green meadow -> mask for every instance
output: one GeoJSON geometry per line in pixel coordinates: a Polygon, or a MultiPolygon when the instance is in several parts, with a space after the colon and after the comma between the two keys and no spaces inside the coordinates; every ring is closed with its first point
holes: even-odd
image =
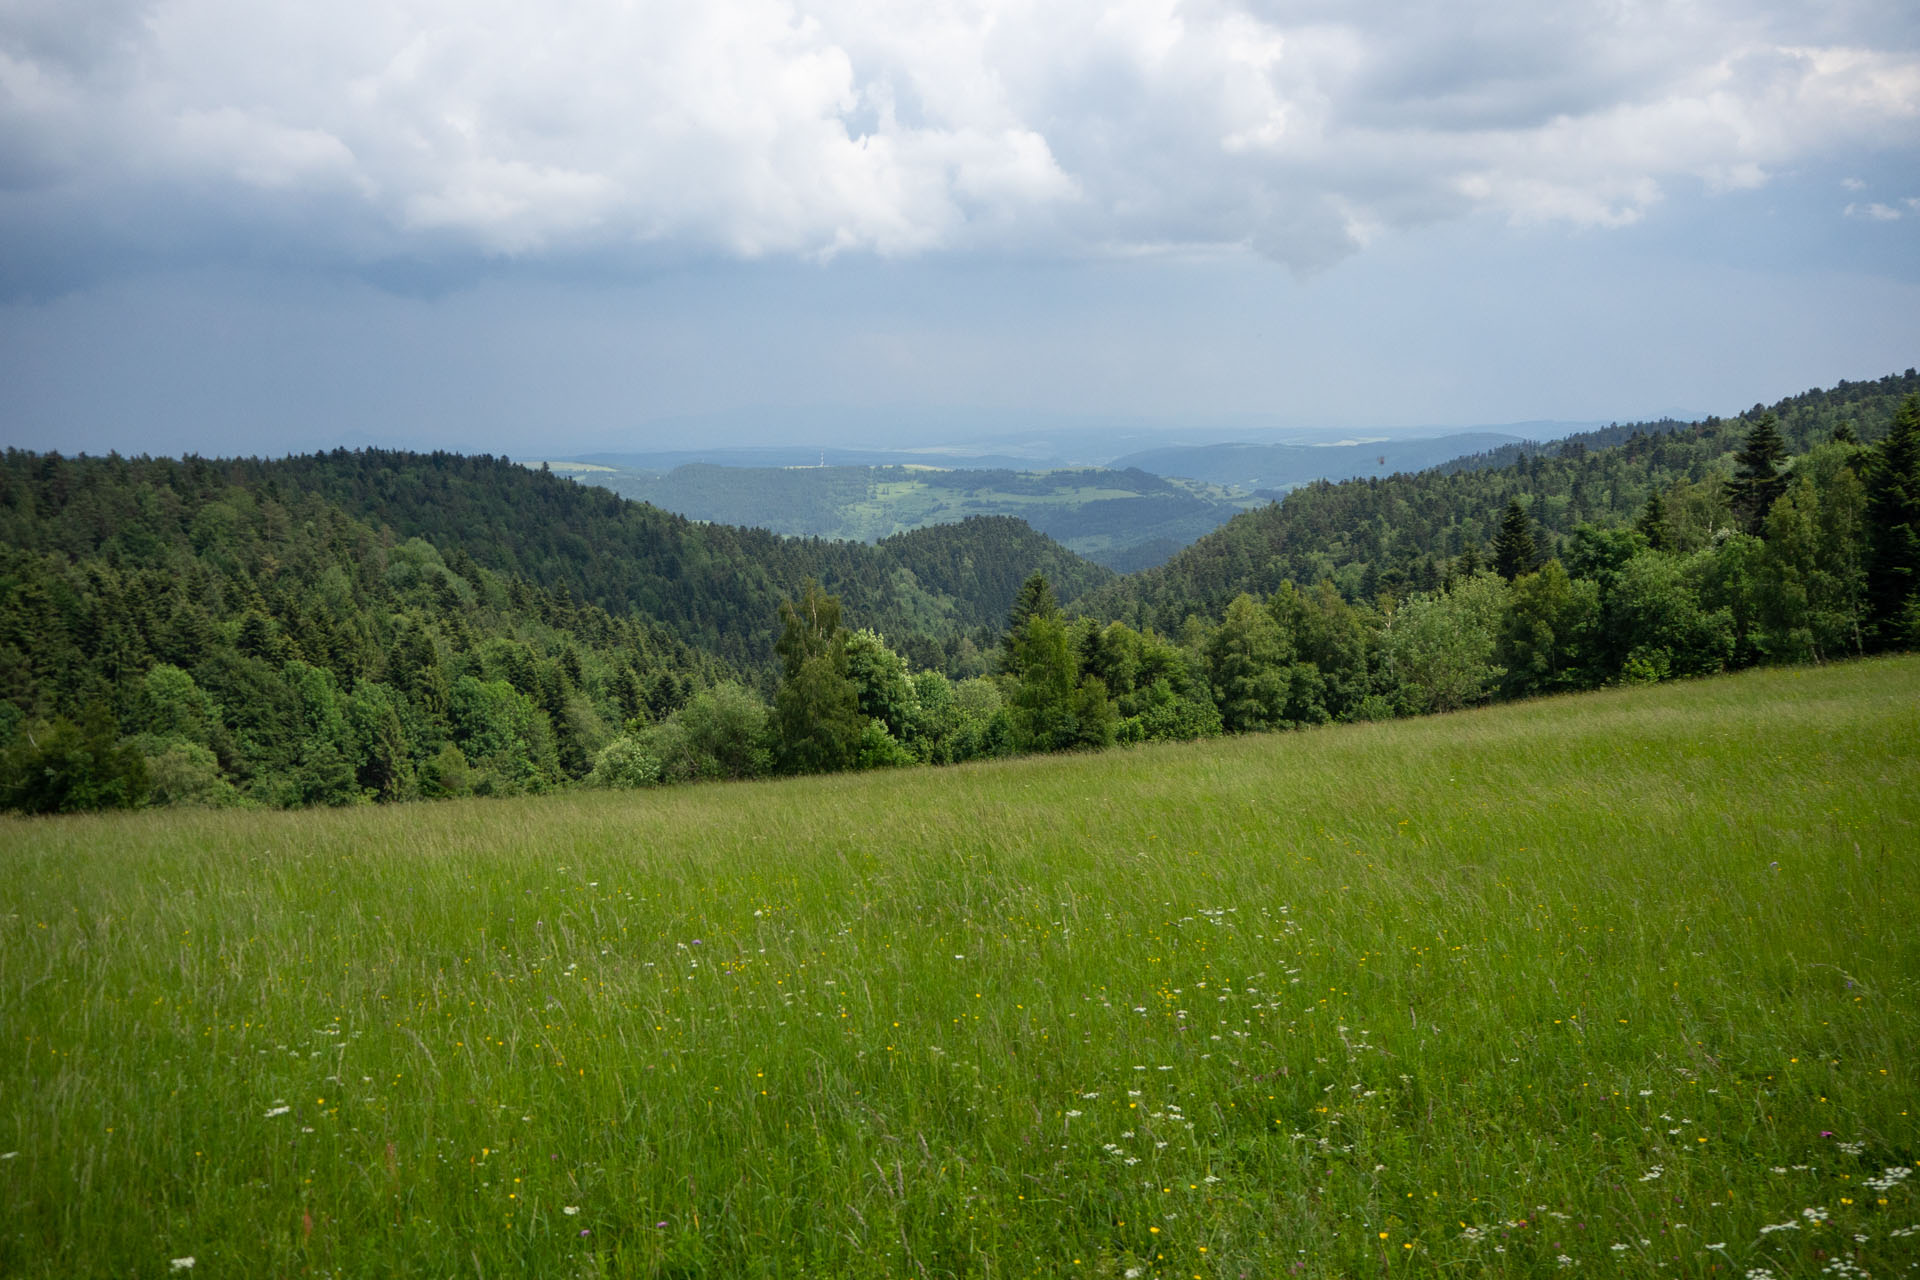
{"type": "Polygon", "coordinates": [[[0,1275],[17,1276],[1257,1277],[1622,1275],[1776,1277],[1909,1274],[1920,1267],[1920,1063],[1920,658],[1899,658],[1624,689],[1409,721],[958,767],[661,790],[301,812],[165,812],[0,823],[0,1275]]]}

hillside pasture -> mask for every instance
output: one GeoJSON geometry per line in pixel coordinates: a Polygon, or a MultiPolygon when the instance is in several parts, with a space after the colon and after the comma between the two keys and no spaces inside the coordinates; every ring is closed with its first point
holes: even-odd
{"type": "Polygon", "coordinates": [[[1052,1276],[1153,1277],[1911,1274],[1920,1258],[1920,1078],[1920,659],[1902,658],[1611,691],[1410,721],[952,768],[637,792],[305,812],[149,813],[0,824],[0,1274],[11,1276],[1052,1276]]]}

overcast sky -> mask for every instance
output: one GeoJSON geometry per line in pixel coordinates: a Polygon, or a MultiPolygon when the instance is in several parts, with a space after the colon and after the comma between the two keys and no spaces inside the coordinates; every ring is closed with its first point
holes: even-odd
{"type": "Polygon", "coordinates": [[[1237,0],[549,0],[0,0],[0,440],[69,451],[261,453],[366,442],[542,454],[816,436],[836,409],[899,432],[1016,431],[1047,422],[1368,427],[1708,413],[1920,363],[1920,7],[1907,0],[1758,2],[1237,0]]]}

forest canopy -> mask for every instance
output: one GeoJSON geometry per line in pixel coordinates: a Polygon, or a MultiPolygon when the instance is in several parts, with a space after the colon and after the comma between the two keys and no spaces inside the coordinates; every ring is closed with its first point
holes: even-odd
{"type": "Polygon", "coordinates": [[[1501,699],[1908,648],[1920,641],[1920,378],[1911,372],[1680,428],[1605,433],[1412,475],[1310,487],[1232,522],[1159,569],[1118,580],[1008,518],[971,519],[861,546],[700,525],[496,459],[346,451],[279,462],[68,458],[8,451],[0,486],[0,805],[28,813],[128,807],[346,804],[913,765],[1449,711],[1501,699]]]}

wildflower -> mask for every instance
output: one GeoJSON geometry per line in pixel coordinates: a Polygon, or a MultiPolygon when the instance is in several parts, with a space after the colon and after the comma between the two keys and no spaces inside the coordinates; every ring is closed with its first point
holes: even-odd
{"type": "Polygon", "coordinates": [[[580,1211],[579,1206],[563,1206],[563,1213],[569,1216],[577,1215],[580,1211]]]}
{"type": "Polygon", "coordinates": [[[265,1118],[270,1118],[289,1113],[291,1107],[284,1105],[280,1106],[274,1107],[265,1112],[265,1118]]]}
{"type": "Polygon", "coordinates": [[[177,1271],[188,1270],[194,1267],[196,1260],[194,1256],[188,1256],[170,1259],[170,1266],[172,1270],[177,1271]]]}

